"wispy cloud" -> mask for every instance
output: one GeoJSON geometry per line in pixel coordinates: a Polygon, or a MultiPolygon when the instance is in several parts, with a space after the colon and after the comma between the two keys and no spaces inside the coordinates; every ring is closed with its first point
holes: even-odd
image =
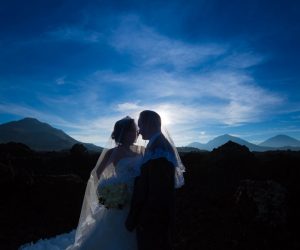
{"type": "Polygon", "coordinates": [[[56,29],[45,32],[45,38],[51,38],[60,41],[75,41],[92,43],[96,43],[103,39],[103,35],[99,32],[94,30],[89,30],[82,28],[84,27],[68,26],[63,26],[56,29]]]}
{"type": "Polygon", "coordinates": [[[246,51],[242,50],[243,51],[240,51],[233,49],[230,51],[228,51],[227,56],[223,57],[225,58],[221,60],[216,64],[222,67],[234,68],[241,69],[245,69],[259,64],[265,61],[267,56],[263,56],[250,50],[246,51]]]}
{"type": "MultiPolygon", "coordinates": [[[[134,86],[133,100],[135,99],[142,100],[140,107],[149,103],[165,103],[167,107],[173,103],[179,105],[184,104],[185,107],[193,107],[193,110],[198,110],[198,114],[209,122],[213,119],[218,122],[230,125],[234,125],[246,122],[255,122],[266,117],[267,113],[275,110],[284,100],[281,96],[266,90],[258,86],[251,77],[244,73],[238,72],[225,72],[218,70],[202,74],[193,73],[189,74],[181,74],[176,72],[168,73],[162,71],[144,72],[140,71],[121,74],[111,74],[112,82],[117,80],[123,85],[134,86]]],[[[107,74],[104,80],[109,81],[107,74]]],[[[176,107],[173,111],[177,110],[176,107]]]]}
{"type": "Polygon", "coordinates": [[[117,106],[116,110],[122,112],[128,112],[136,110],[141,109],[141,105],[140,107],[137,103],[133,103],[127,102],[125,103],[123,103],[117,104],[117,106]]]}
{"type": "Polygon", "coordinates": [[[55,81],[57,85],[64,85],[66,83],[65,78],[66,80],[66,76],[62,76],[62,77],[57,78],[55,81]]]}
{"type": "Polygon", "coordinates": [[[157,66],[161,67],[170,65],[179,70],[193,66],[198,63],[202,63],[207,60],[223,54],[227,49],[216,44],[204,44],[198,45],[188,44],[178,40],[171,39],[159,34],[149,27],[142,24],[137,16],[131,15],[123,17],[123,18],[119,27],[114,31],[110,40],[112,45],[119,51],[122,53],[128,53],[135,58],[138,64],[141,64],[145,67],[152,67],[157,66]]]}

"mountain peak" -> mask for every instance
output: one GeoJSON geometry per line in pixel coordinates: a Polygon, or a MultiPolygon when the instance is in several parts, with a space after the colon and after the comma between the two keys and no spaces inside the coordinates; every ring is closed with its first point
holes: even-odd
{"type": "Polygon", "coordinates": [[[281,135],[277,135],[271,138],[276,139],[274,138],[278,139],[282,139],[284,138],[287,139],[285,138],[291,139],[295,139],[291,137],[286,135],[280,134],[281,135]]]}
{"type": "Polygon", "coordinates": [[[46,124],[48,123],[44,123],[35,118],[31,117],[26,117],[24,118],[19,120],[7,122],[7,123],[0,124],[2,126],[12,126],[10,125],[16,126],[20,126],[34,124],[34,125],[39,124],[46,124]]]}
{"type": "Polygon", "coordinates": [[[259,144],[260,146],[275,147],[284,147],[288,146],[295,147],[300,147],[300,141],[296,139],[286,135],[281,134],[270,138],[263,142],[259,144]]]}
{"type": "Polygon", "coordinates": [[[229,134],[224,134],[222,135],[221,135],[215,138],[235,138],[235,137],[229,134]]]}
{"type": "MultiPolygon", "coordinates": [[[[49,151],[56,150],[60,150],[69,149],[75,144],[80,142],[71,137],[65,133],[61,130],[53,127],[47,123],[41,122],[38,119],[30,117],[27,117],[20,120],[6,123],[0,125],[0,143],[17,142],[25,144],[31,148],[35,150],[49,151]]],[[[89,143],[83,143],[88,149],[96,151],[100,150],[101,148],[89,143]]]]}
{"type": "Polygon", "coordinates": [[[31,117],[26,117],[17,121],[13,121],[16,123],[23,124],[36,124],[34,125],[39,124],[47,124],[45,123],[44,123],[35,118],[31,117]]]}
{"type": "Polygon", "coordinates": [[[248,148],[249,147],[243,146],[245,145],[241,145],[238,143],[234,142],[230,140],[229,141],[217,148],[213,149],[213,152],[226,152],[230,151],[232,152],[237,151],[241,152],[242,151],[249,153],[250,152],[248,148]]]}
{"type": "Polygon", "coordinates": [[[39,131],[47,131],[47,133],[49,129],[58,130],[47,123],[39,121],[38,119],[31,117],[25,117],[25,118],[15,121],[13,121],[6,123],[0,125],[2,127],[10,128],[19,129],[30,131],[34,131],[32,130],[39,131]]]}
{"type": "Polygon", "coordinates": [[[37,119],[32,117],[26,117],[20,120],[18,121],[20,122],[25,121],[28,122],[26,121],[31,122],[41,122],[37,119]]]}

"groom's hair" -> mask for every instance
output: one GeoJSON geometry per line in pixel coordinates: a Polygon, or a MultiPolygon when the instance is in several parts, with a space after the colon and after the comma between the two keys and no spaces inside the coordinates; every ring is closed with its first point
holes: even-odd
{"type": "Polygon", "coordinates": [[[160,129],[161,127],[161,118],[159,114],[154,111],[150,110],[145,110],[140,113],[140,119],[144,122],[142,123],[146,123],[152,126],[157,129],[160,129]]]}

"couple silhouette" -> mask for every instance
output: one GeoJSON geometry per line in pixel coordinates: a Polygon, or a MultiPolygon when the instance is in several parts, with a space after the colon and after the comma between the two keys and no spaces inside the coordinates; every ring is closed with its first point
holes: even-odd
{"type": "Polygon", "coordinates": [[[140,250],[167,250],[172,249],[175,215],[175,189],[184,184],[183,174],[184,169],[175,146],[168,134],[164,135],[159,114],[150,110],[145,110],[140,113],[137,125],[132,118],[128,116],[116,122],[111,137],[114,141],[115,146],[102,152],[89,180],[79,223],[76,234],[75,243],[67,249],[96,249],[107,250],[114,249],[119,250],[123,249],[140,250]],[[127,183],[130,196],[128,204],[121,209],[108,209],[98,204],[94,192],[98,185],[105,182],[116,183],[127,183]],[[148,142],[146,147],[136,144],[139,133],[143,140],[148,142]]]}

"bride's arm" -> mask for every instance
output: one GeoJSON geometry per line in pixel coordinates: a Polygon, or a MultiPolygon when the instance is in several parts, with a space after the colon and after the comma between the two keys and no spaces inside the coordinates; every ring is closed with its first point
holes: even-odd
{"type": "Polygon", "coordinates": [[[109,149],[106,153],[103,159],[96,170],[97,178],[99,179],[106,166],[110,163],[112,156],[111,158],[113,150],[114,149],[109,149]]]}

